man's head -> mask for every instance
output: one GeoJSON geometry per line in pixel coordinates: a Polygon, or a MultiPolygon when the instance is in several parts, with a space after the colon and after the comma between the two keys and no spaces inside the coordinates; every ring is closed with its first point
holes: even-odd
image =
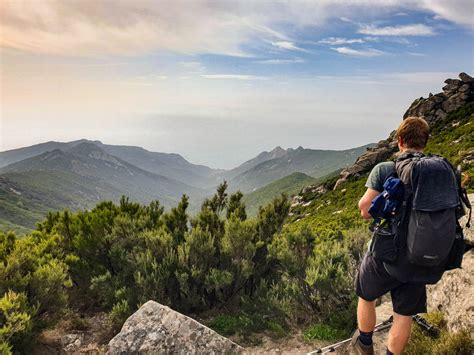
{"type": "Polygon", "coordinates": [[[427,143],[429,136],[429,126],[427,122],[422,118],[418,117],[407,117],[402,123],[397,130],[398,144],[400,151],[423,151],[427,143]]]}

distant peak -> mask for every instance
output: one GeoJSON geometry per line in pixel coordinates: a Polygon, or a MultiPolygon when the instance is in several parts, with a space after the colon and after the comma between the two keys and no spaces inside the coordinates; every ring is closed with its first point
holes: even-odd
{"type": "Polygon", "coordinates": [[[282,152],[286,151],[280,146],[275,147],[271,152],[274,153],[278,152],[282,152]]]}
{"type": "Polygon", "coordinates": [[[103,153],[103,150],[96,144],[91,141],[85,141],[78,144],[69,150],[68,151],[74,154],[87,154],[90,152],[99,152],[103,153]]]}
{"type": "Polygon", "coordinates": [[[298,151],[303,151],[304,149],[301,145],[297,147],[299,148],[295,149],[298,151]]]}

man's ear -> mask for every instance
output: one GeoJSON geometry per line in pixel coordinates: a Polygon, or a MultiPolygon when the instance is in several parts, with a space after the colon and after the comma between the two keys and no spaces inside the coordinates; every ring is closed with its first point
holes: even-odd
{"type": "Polygon", "coordinates": [[[404,147],[404,142],[402,137],[398,136],[398,145],[402,147],[403,145],[404,147]]]}

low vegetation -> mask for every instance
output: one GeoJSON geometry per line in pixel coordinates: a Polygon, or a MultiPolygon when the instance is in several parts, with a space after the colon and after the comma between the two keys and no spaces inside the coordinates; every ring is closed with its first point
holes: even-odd
{"type": "Polygon", "coordinates": [[[430,324],[434,326],[436,330],[436,334],[427,334],[426,331],[416,324],[413,328],[409,344],[406,350],[406,355],[423,355],[427,354],[438,355],[443,355],[447,354],[454,355],[474,354],[474,341],[469,331],[465,330],[453,333],[448,332],[444,318],[442,313],[438,312],[426,314],[426,318],[430,324]]]}
{"type": "Polygon", "coordinates": [[[50,213],[34,232],[23,238],[17,238],[14,233],[0,234],[0,292],[3,296],[0,311],[1,328],[0,339],[3,347],[18,351],[26,349],[37,332],[51,324],[69,309],[95,308],[108,312],[111,319],[119,325],[145,301],[152,299],[185,313],[197,315],[220,309],[224,311],[210,321],[210,325],[226,333],[233,333],[237,327],[239,335],[246,336],[261,330],[282,335],[285,326],[295,320],[313,321],[326,319],[332,313],[344,310],[351,299],[351,272],[354,262],[353,244],[345,243],[332,247],[329,243],[315,244],[319,239],[309,229],[293,232],[283,229],[290,208],[286,196],[280,196],[261,209],[255,219],[247,219],[240,192],[227,196],[226,184],[222,184],[214,196],[204,202],[200,212],[191,219],[187,213],[188,200],[185,195],[178,205],[166,213],[157,201],[145,206],[132,202],[124,197],[117,205],[111,202],[100,202],[92,211],[50,213]],[[339,286],[335,289],[330,285],[334,282],[339,286]]]}

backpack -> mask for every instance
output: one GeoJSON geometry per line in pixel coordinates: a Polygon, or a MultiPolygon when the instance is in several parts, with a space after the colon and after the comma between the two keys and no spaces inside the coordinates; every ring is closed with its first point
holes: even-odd
{"type": "Polygon", "coordinates": [[[403,254],[410,264],[422,267],[430,267],[448,269],[460,266],[464,249],[464,242],[461,229],[458,220],[463,213],[460,195],[460,189],[454,168],[445,158],[435,155],[424,155],[420,153],[404,153],[395,162],[396,173],[404,186],[404,196],[403,207],[400,212],[400,220],[398,234],[398,249],[405,249],[403,254]],[[456,255],[452,255],[453,249],[456,255]]]}
{"type": "Polygon", "coordinates": [[[398,278],[407,280],[411,279],[425,283],[436,283],[444,271],[461,267],[465,246],[462,228],[458,220],[465,214],[465,207],[469,209],[468,228],[471,215],[471,208],[466,190],[462,187],[460,169],[456,171],[446,159],[439,156],[430,155],[426,156],[420,153],[404,153],[395,162],[395,172],[387,177],[383,185],[384,191],[372,201],[369,211],[374,220],[370,228],[373,234],[368,252],[375,258],[383,261],[389,273],[398,278]]]}

